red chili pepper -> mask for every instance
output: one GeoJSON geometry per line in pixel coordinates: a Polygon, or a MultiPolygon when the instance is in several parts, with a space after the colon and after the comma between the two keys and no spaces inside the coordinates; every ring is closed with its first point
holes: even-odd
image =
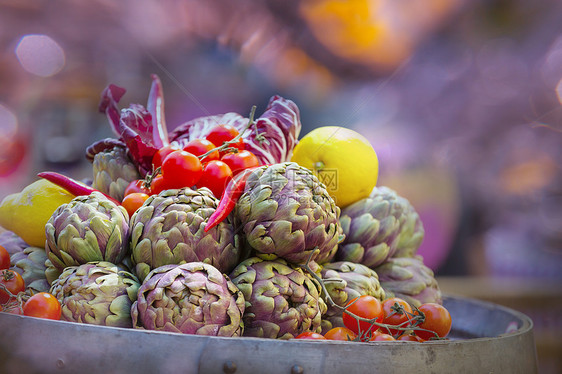
{"type": "Polygon", "coordinates": [[[104,195],[108,199],[118,205],[121,203],[110,196],[104,193],[86,185],[75,180],[71,178],[55,172],[42,172],[37,174],[38,176],[47,180],[61,187],[70,193],[76,196],[85,196],[89,195],[94,192],[98,192],[104,195]]]}
{"type": "Polygon", "coordinates": [[[231,212],[244,191],[247,180],[254,170],[259,167],[252,167],[243,170],[232,179],[226,187],[222,195],[216,210],[209,218],[208,222],[204,229],[206,233],[225,219],[231,212]]]}

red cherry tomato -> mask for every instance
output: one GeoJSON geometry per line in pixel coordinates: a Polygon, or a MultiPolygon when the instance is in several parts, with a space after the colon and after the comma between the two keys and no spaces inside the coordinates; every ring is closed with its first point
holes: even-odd
{"type": "MultiPolygon", "coordinates": [[[[403,327],[406,328],[408,324],[407,322],[411,317],[412,309],[410,305],[404,300],[399,298],[393,297],[395,298],[389,298],[383,301],[382,305],[384,314],[383,323],[386,324],[403,327]]],[[[396,335],[400,330],[393,329],[389,329],[391,335],[396,335]]],[[[388,332],[385,328],[381,328],[384,332],[388,332]]]]}
{"type": "Polygon", "coordinates": [[[156,168],[161,166],[164,159],[171,153],[175,151],[179,150],[179,147],[175,145],[170,144],[159,149],[153,157],[152,162],[152,163],[155,169],[156,168]]]}
{"type": "Polygon", "coordinates": [[[29,316],[48,319],[59,320],[61,316],[61,305],[59,301],[51,293],[42,292],[34,295],[30,298],[26,302],[23,307],[23,311],[24,315],[29,316]]]}
{"type": "MultiPolygon", "coordinates": [[[[384,315],[381,302],[373,296],[367,295],[363,295],[353,299],[347,303],[347,310],[357,316],[370,320],[374,319],[378,323],[382,322],[384,315]]],[[[365,334],[374,333],[378,328],[377,326],[365,321],[358,321],[344,311],[343,314],[343,322],[345,326],[357,334],[365,334]]]]}
{"type": "Polygon", "coordinates": [[[215,197],[220,198],[226,186],[232,178],[233,175],[232,172],[227,164],[221,161],[214,160],[207,163],[204,167],[203,171],[203,175],[197,183],[197,187],[206,187],[210,189],[213,193],[215,197]]]}
{"type": "Polygon", "coordinates": [[[221,160],[227,164],[232,171],[233,175],[235,175],[246,168],[255,167],[259,166],[259,160],[254,154],[247,150],[243,150],[238,152],[230,152],[222,156],[221,160]]]}
{"type": "Polygon", "coordinates": [[[10,255],[6,249],[2,246],[0,246],[0,270],[7,269],[10,267],[10,255]]]}
{"type": "Polygon", "coordinates": [[[426,331],[414,330],[414,333],[419,337],[425,340],[428,340],[433,337],[437,337],[432,332],[436,332],[439,337],[445,337],[450,331],[452,323],[451,315],[447,309],[441,305],[436,303],[427,303],[422,305],[417,309],[425,315],[425,320],[416,327],[418,327],[432,331],[430,332],[426,331]]]}
{"type": "Polygon", "coordinates": [[[150,195],[158,194],[162,191],[173,188],[167,186],[166,182],[163,177],[162,174],[159,174],[153,178],[151,182],[150,191],[150,195]]]}
{"type": "Polygon", "coordinates": [[[396,339],[391,335],[384,333],[379,333],[381,334],[377,334],[369,341],[395,341],[396,339]]]}
{"type": "Polygon", "coordinates": [[[194,155],[188,152],[182,150],[178,150],[169,154],[164,160],[161,167],[161,172],[167,186],[171,188],[177,188],[190,187],[196,184],[203,174],[202,165],[199,159],[194,155]]]}
{"type": "Polygon", "coordinates": [[[129,183],[124,192],[124,196],[126,196],[132,193],[141,193],[150,194],[150,188],[147,187],[145,181],[141,179],[137,180],[135,180],[129,183]]]}
{"type": "MultiPolygon", "coordinates": [[[[216,148],[215,144],[206,139],[194,139],[186,144],[183,148],[184,151],[194,154],[196,156],[200,156],[216,148]]],[[[219,160],[220,156],[218,151],[214,151],[207,156],[203,159],[200,161],[204,163],[214,160],[219,160]]]]}
{"type": "Polygon", "coordinates": [[[412,334],[404,334],[397,338],[399,339],[396,340],[405,341],[421,342],[424,340],[412,334]]]}
{"type": "Polygon", "coordinates": [[[336,327],[331,329],[324,334],[324,337],[329,340],[351,341],[355,339],[356,339],[357,335],[352,331],[348,328],[342,327],[336,327]]]}
{"type": "MultiPolygon", "coordinates": [[[[218,125],[212,128],[208,135],[205,138],[218,147],[223,145],[223,143],[231,140],[240,134],[237,129],[230,125],[221,124],[223,125],[218,125]]],[[[244,149],[244,144],[243,139],[240,138],[237,142],[229,145],[229,146],[242,150],[244,149]]]]}
{"type": "Polygon", "coordinates": [[[125,196],[121,204],[127,211],[130,217],[140,208],[149,197],[148,194],[137,192],[139,193],[132,193],[125,196]]]}
{"type": "Polygon", "coordinates": [[[318,333],[307,331],[296,336],[295,339],[299,339],[316,340],[326,340],[326,338],[322,335],[318,333]]]}
{"type": "MultiPolygon", "coordinates": [[[[25,283],[21,275],[17,272],[9,269],[0,270],[0,284],[2,285],[14,296],[21,292],[25,291],[25,283]]],[[[9,301],[11,297],[4,289],[3,287],[0,287],[0,304],[3,304],[9,301]]]]}

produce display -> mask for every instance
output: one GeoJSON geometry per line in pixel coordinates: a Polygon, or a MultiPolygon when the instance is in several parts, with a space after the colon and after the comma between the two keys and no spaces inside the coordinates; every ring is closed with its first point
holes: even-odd
{"type": "Polygon", "coordinates": [[[105,114],[116,137],[97,141],[84,151],[93,168],[91,186],[50,170],[38,174],[39,178],[21,191],[6,197],[0,205],[0,225],[5,230],[0,235],[0,311],[78,323],[212,336],[355,341],[422,341],[446,338],[451,328],[451,316],[441,304],[441,292],[432,272],[417,253],[424,236],[423,224],[414,207],[397,192],[377,184],[379,164],[375,150],[365,137],[350,129],[332,126],[318,128],[301,137],[300,113],[295,102],[274,95],[262,115],[257,117],[253,107],[247,118],[235,112],[192,119],[168,132],[165,117],[163,91],[159,78],[154,75],[146,106],[135,104],[121,110],[118,105],[126,90],[111,84],[103,91],[99,111],[105,114]]]}

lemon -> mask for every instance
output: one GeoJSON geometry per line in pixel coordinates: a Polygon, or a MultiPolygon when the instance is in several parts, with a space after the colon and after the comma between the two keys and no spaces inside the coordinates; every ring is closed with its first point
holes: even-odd
{"type": "Polygon", "coordinates": [[[368,196],[376,185],[378,177],[378,157],[372,146],[365,137],[353,130],[336,126],[325,126],[313,130],[303,137],[296,146],[291,160],[304,167],[311,169],[326,186],[328,191],[335,201],[337,205],[341,208],[368,196]]]}
{"type": "Polygon", "coordinates": [[[46,239],[45,230],[45,225],[56,209],[61,205],[70,202],[75,196],[71,194],[62,188],[44,179],[41,179],[25,187],[20,193],[16,193],[6,196],[0,204],[0,226],[20,236],[29,246],[44,247],[46,239]]]}

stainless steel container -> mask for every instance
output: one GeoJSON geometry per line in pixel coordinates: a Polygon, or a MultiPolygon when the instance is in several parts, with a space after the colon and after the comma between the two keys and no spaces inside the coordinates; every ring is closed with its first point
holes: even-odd
{"type": "Polygon", "coordinates": [[[531,320],[522,313],[493,304],[470,299],[449,296],[443,301],[454,319],[450,340],[419,343],[403,342],[350,343],[346,342],[297,340],[287,341],[252,338],[229,338],[200,336],[97,326],[39,319],[10,314],[0,313],[0,373],[12,374],[43,373],[219,373],[253,374],[264,373],[347,373],[467,373],[522,374],[537,373],[536,353],[531,320]]]}

